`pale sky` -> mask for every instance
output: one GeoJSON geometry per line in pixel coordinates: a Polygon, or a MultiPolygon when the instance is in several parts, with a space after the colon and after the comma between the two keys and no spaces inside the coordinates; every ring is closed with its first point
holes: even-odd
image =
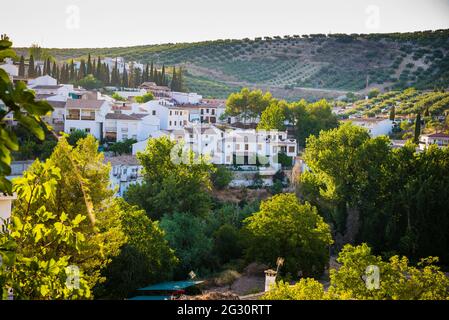
{"type": "Polygon", "coordinates": [[[449,0],[314,0],[308,1],[290,0],[125,0],[13,0],[1,5],[0,13],[0,33],[9,35],[16,47],[29,46],[34,42],[44,47],[72,48],[77,47],[108,47],[197,41],[232,38],[238,39],[248,37],[320,33],[368,33],[399,32],[449,28],[449,0]]]}

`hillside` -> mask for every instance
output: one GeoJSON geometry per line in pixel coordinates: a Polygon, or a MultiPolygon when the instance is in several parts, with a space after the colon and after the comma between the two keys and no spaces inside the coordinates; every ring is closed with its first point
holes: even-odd
{"type": "MultiPolygon", "coordinates": [[[[143,62],[153,61],[159,65],[184,65],[187,70],[186,80],[189,90],[198,92],[209,97],[225,97],[231,92],[239,90],[243,86],[256,87],[271,91],[276,96],[291,99],[300,98],[338,97],[348,91],[363,91],[369,78],[369,87],[399,90],[411,86],[421,89],[447,88],[449,84],[449,30],[439,30],[409,33],[350,35],[339,34],[327,35],[322,34],[303,36],[266,37],[253,39],[209,41],[205,42],[108,48],[74,49],[49,49],[52,55],[61,60],[84,57],[88,54],[114,57],[121,56],[128,60],[143,62]]],[[[26,53],[26,48],[17,48],[18,53],[26,53]]]]}

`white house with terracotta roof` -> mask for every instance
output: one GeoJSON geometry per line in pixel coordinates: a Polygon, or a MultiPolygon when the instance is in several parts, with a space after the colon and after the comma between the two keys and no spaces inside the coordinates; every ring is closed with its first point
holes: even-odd
{"type": "Polygon", "coordinates": [[[111,104],[106,100],[76,99],[68,99],[66,103],[65,114],[65,123],[64,130],[66,133],[70,133],[76,130],[82,130],[92,135],[99,140],[103,137],[105,117],[111,111],[111,104]]]}
{"type": "Polygon", "coordinates": [[[423,150],[431,145],[436,145],[440,148],[447,147],[449,146],[449,134],[441,133],[436,133],[432,134],[425,134],[420,136],[419,139],[419,146],[420,150],[423,150]]]}

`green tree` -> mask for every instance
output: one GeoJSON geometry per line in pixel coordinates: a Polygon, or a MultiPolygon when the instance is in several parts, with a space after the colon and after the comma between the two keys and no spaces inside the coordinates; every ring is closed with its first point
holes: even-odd
{"type": "Polygon", "coordinates": [[[136,102],[139,103],[145,103],[149,101],[154,100],[154,95],[150,92],[147,93],[142,96],[139,96],[135,97],[136,102]]]}
{"type": "Polygon", "coordinates": [[[330,103],[324,99],[323,99],[313,103],[308,103],[304,100],[293,103],[286,109],[287,119],[295,126],[295,135],[298,145],[305,146],[306,139],[311,135],[318,135],[321,130],[327,130],[335,128],[338,126],[338,121],[336,116],[332,112],[332,107],[330,103]]]}
{"type": "Polygon", "coordinates": [[[77,263],[74,257],[82,252],[86,239],[81,227],[86,216],[80,213],[71,217],[61,210],[54,212],[51,204],[54,200],[57,189],[58,182],[61,178],[61,170],[49,161],[42,163],[36,160],[30,168],[24,172],[23,177],[16,179],[14,189],[18,197],[11,218],[12,222],[7,225],[8,232],[0,232],[0,254],[3,262],[0,266],[0,289],[3,300],[7,295],[7,288],[14,288],[14,299],[78,299],[91,297],[91,288],[82,269],[78,275],[79,279],[75,282],[73,287],[65,285],[71,275],[68,267],[77,263]]]}
{"type": "Polygon", "coordinates": [[[294,194],[279,194],[261,202],[260,210],[245,220],[245,229],[248,234],[248,249],[247,253],[249,257],[273,266],[279,256],[285,258],[284,270],[296,276],[300,271],[305,275],[321,275],[328,261],[329,255],[328,246],[332,244],[332,240],[329,227],[318,214],[316,208],[307,203],[301,204],[294,194]]]}
{"type": "Polygon", "coordinates": [[[371,99],[378,96],[380,93],[379,89],[375,88],[371,90],[368,93],[368,98],[371,99]]]}
{"type": "Polygon", "coordinates": [[[251,91],[247,88],[243,88],[239,93],[232,93],[228,98],[226,104],[226,108],[225,113],[231,116],[238,116],[242,118],[245,122],[250,119],[253,119],[261,115],[262,112],[269,106],[273,99],[270,93],[268,92],[264,94],[261,90],[257,90],[251,91]]]}
{"type": "MultiPolygon", "coordinates": [[[[54,109],[45,101],[36,101],[33,92],[27,89],[26,85],[20,81],[14,84],[4,70],[0,68],[0,99],[3,103],[4,107],[0,108],[0,191],[10,193],[12,186],[10,182],[5,176],[9,175],[11,171],[10,165],[11,163],[11,152],[19,150],[18,140],[11,127],[5,122],[5,118],[9,116],[27,129],[39,139],[43,140],[45,136],[44,128],[48,126],[40,118],[54,109]]],[[[12,43],[6,35],[2,35],[0,39],[0,62],[9,57],[16,58],[15,52],[11,49],[12,43]]]]}
{"type": "Polygon", "coordinates": [[[276,101],[271,103],[262,113],[260,121],[257,127],[258,130],[281,130],[279,131],[285,130],[285,124],[284,126],[285,116],[285,109],[279,104],[281,103],[276,101]]]}
{"type": "Polygon", "coordinates": [[[132,153],[132,145],[138,141],[134,139],[125,139],[124,141],[120,141],[116,142],[111,145],[110,144],[109,150],[114,152],[115,155],[130,154],[132,153]]]}
{"type": "Polygon", "coordinates": [[[171,248],[175,249],[175,254],[180,262],[176,272],[176,276],[184,280],[189,272],[193,270],[197,273],[207,272],[207,270],[211,265],[211,259],[213,244],[212,239],[206,235],[207,226],[205,220],[199,217],[192,216],[188,213],[173,213],[175,214],[165,216],[161,219],[160,226],[165,232],[165,236],[171,248]]]}
{"type": "Polygon", "coordinates": [[[183,151],[183,146],[180,142],[178,144],[166,137],[148,139],[148,144],[145,150],[137,154],[137,157],[144,169],[144,180],[142,184],[130,186],[125,194],[125,198],[132,204],[138,205],[145,210],[150,217],[154,219],[159,219],[162,215],[177,212],[187,212],[193,215],[203,215],[208,212],[210,205],[210,198],[209,191],[211,188],[210,176],[214,169],[203,157],[196,157],[192,151],[183,151]]]}
{"type": "Polygon", "coordinates": [[[172,250],[165,239],[165,235],[157,222],[151,221],[143,210],[131,206],[124,201],[119,199],[118,201],[122,212],[121,219],[122,229],[127,239],[125,244],[121,247],[119,255],[113,258],[111,262],[103,272],[103,276],[107,279],[105,283],[99,285],[95,291],[97,297],[119,299],[127,298],[135,289],[149,284],[171,279],[174,267],[179,263],[172,250]]]}
{"type": "Polygon", "coordinates": [[[125,98],[121,96],[116,92],[115,91],[112,95],[112,98],[117,101],[126,101],[126,98],[125,98]]]}
{"type": "Polygon", "coordinates": [[[87,133],[83,130],[77,129],[70,133],[68,137],[67,138],[67,142],[72,146],[76,146],[79,140],[83,139],[87,137],[87,133]]]}
{"type": "Polygon", "coordinates": [[[18,73],[19,77],[25,77],[25,61],[23,55],[22,55],[20,59],[19,68],[18,73]]]}
{"type": "Polygon", "coordinates": [[[35,66],[34,59],[33,55],[30,55],[29,59],[28,70],[28,78],[34,78],[36,77],[35,70],[35,66]]]}
{"type": "Polygon", "coordinates": [[[89,90],[96,89],[103,87],[103,83],[99,80],[95,78],[92,74],[88,74],[88,75],[81,79],[76,82],[76,85],[80,86],[85,89],[89,90]]]}
{"type": "Polygon", "coordinates": [[[419,112],[416,116],[415,120],[414,137],[413,141],[416,143],[419,143],[419,138],[421,134],[421,115],[419,112]]]}
{"type": "Polygon", "coordinates": [[[392,106],[390,110],[389,117],[390,120],[393,121],[395,120],[396,113],[395,106],[392,106]]]}
{"type": "Polygon", "coordinates": [[[219,190],[222,190],[227,187],[232,180],[233,178],[233,172],[224,166],[220,165],[216,165],[214,171],[211,176],[212,183],[215,188],[219,190]]]}

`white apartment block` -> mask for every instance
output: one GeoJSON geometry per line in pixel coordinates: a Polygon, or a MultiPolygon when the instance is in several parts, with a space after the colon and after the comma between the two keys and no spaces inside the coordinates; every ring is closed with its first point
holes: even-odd
{"type": "Polygon", "coordinates": [[[64,130],[66,133],[70,133],[76,130],[84,130],[86,133],[91,134],[100,141],[103,136],[104,129],[104,125],[106,114],[110,112],[111,107],[109,102],[105,100],[74,99],[69,99],[66,103],[65,116],[65,121],[64,130]]]}
{"type": "MultiPolygon", "coordinates": [[[[207,157],[212,163],[233,166],[255,166],[259,165],[272,168],[277,171],[281,166],[278,161],[278,154],[283,153],[290,157],[296,157],[297,153],[297,148],[296,139],[287,139],[287,132],[279,131],[260,131],[249,129],[241,129],[224,131],[214,126],[210,125],[193,124],[180,129],[170,131],[166,134],[172,139],[179,142],[183,141],[184,147],[193,151],[197,154],[201,154],[207,157]]],[[[147,143],[143,141],[133,145],[133,154],[144,150],[147,143]]]]}

